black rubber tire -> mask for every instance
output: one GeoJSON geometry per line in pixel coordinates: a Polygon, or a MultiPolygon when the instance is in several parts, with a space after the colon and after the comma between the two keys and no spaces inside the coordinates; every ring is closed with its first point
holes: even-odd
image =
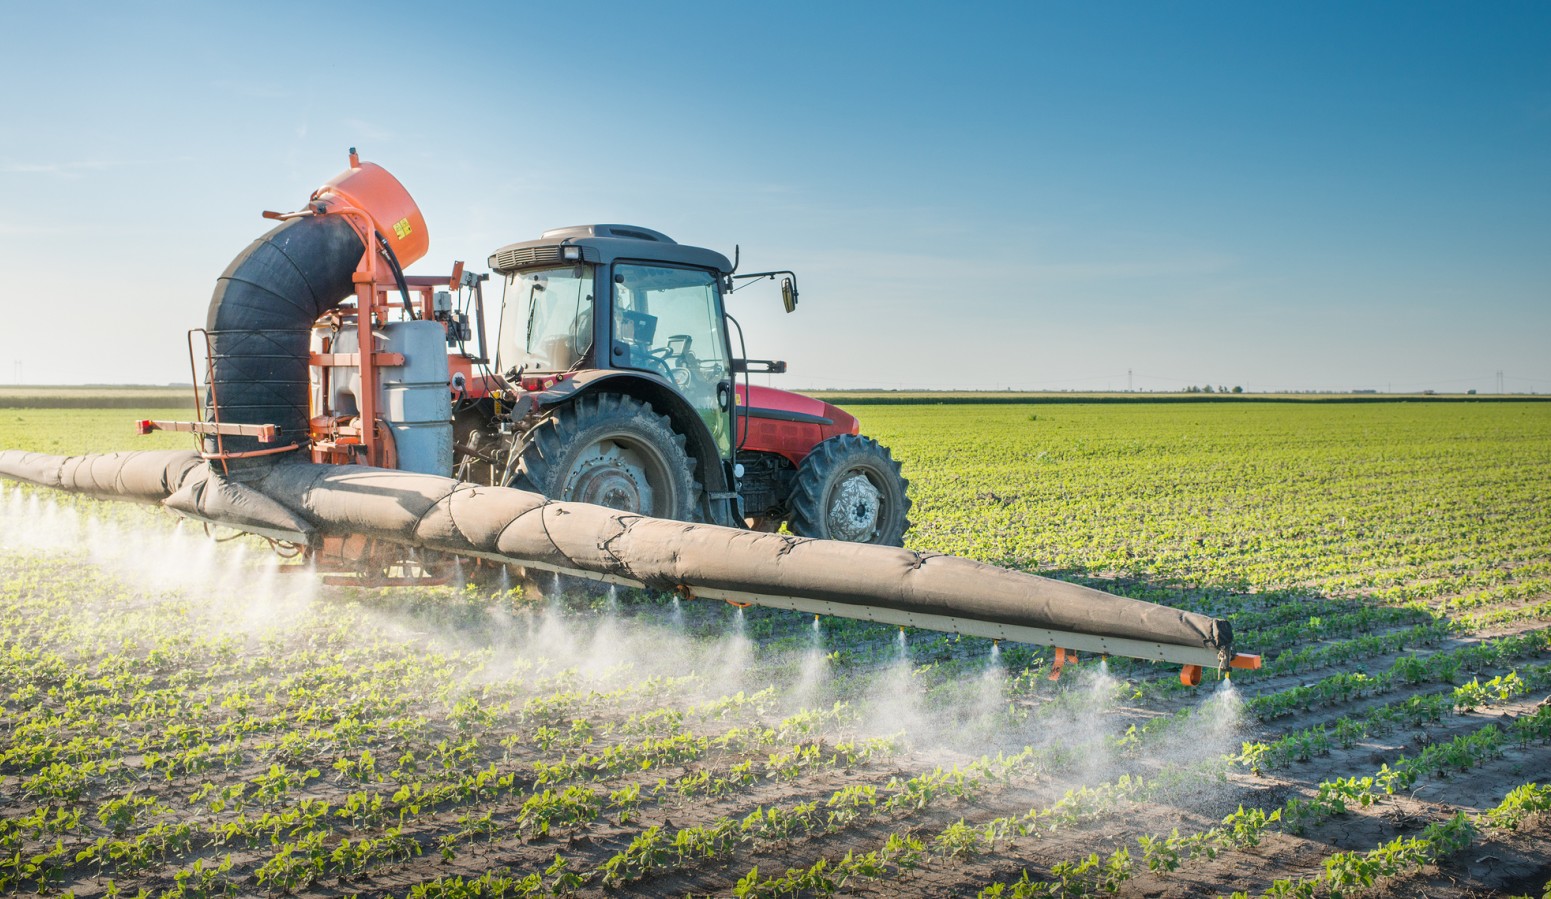
{"type": "Polygon", "coordinates": [[[911,503],[907,493],[908,483],[888,449],[870,438],[842,434],[819,443],[800,464],[789,504],[789,529],[799,536],[896,546],[903,546],[903,537],[910,525],[907,516],[911,503]],[[847,483],[858,477],[865,478],[866,487],[852,487],[853,501],[850,508],[845,508],[847,483]]]}
{"type": "Polygon", "coordinates": [[[675,430],[668,419],[637,398],[611,393],[589,394],[553,410],[526,435],[512,486],[534,490],[554,499],[588,502],[652,517],[692,521],[700,504],[701,486],[695,475],[695,462],[686,449],[686,438],[675,430]]]}

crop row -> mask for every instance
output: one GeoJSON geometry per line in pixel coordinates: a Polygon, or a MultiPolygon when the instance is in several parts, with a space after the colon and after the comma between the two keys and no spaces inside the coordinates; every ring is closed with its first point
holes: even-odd
{"type": "MultiPolygon", "coordinates": [[[[1256,773],[1328,753],[1333,747],[1350,748],[1360,739],[1387,734],[1402,726],[1419,727],[1440,722],[1447,714],[1468,712],[1484,705],[1504,702],[1551,685],[1551,664],[1526,667],[1482,682],[1477,678],[1450,691],[1412,696],[1400,701],[1370,708],[1358,713],[1344,716],[1329,724],[1321,724],[1286,734],[1271,742],[1245,742],[1237,759],[1256,773]]],[[[1531,717],[1514,722],[1515,733],[1526,743],[1547,736],[1537,729],[1539,719],[1531,717]]]]}
{"type": "MultiPolygon", "coordinates": [[[[1278,899],[1312,899],[1321,892],[1339,895],[1346,891],[1368,890],[1384,879],[1403,875],[1462,851],[1472,845],[1482,830],[1516,831],[1527,819],[1551,810],[1551,787],[1528,782],[1515,788],[1495,807],[1477,816],[1468,817],[1461,811],[1445,821],[1428,824],[1419,837],[1397,837],[1375,849],[1359,852],[1337,852],[1326,858],[1318,875],[1305,878],[1284,878],[1274,881],[1264,895],[1278,899]]],[[[1234,893],[1234,899],[1248,899],[1248,893],[1234,893]]]]}
{"type": "MultiPolygon", "coordinates": [[[[1453,767],[1468,768],[1497,755],[1503,738],[1494,726],[1431,749],[1412,759],[1402,756],[1392,768],[1385,766],[1375,778],[1341,779],[1321,784],[1313,800],[1295,799],[1273,812],[1240,808],[1216,828],[1182,837],[1177,830],[1168,837],[1139,837],[1142,863],[1152,872],[1176,871],[1183,860],[1214,856],[1221,850],[1258,845],[1262,831],[1280,822],[1282,828],[1296,833],[1332,815],[1344,813],[1350,805],[1367,806],[1383,795],[1410,787],[1419,777],[1453,767]]],[[[1049,810],[1035,810],[1022,818],[1002,817],[970,827],[960,820],[922,845],[930,847],[912,863],[931,857],[959,858],[988,851],[1007,838],[1054,831],[1092,818],[1113,815],[1121,803],[1166,798],[1178,787],[1167,779],[1150,783],[1126,776],[1114,785],[1071,793],[1049,810]],[[1037,824],[1043,817],[1048,823],[1044,829],[1037,824]]],[[[1051,867],[1052,881],[1034,881],[1025,873],[1019,881],[989,886],[982,895],[1073,895],[1112,891],[1135,873],[1131,852],[1123,847],[1104,859],[1095,854],[1051,867]]],[[[756,871],[739,883],[744,896],[774,896],[832,892],[854,879],[876,879],[850,862],[854,855],[836,864],[824,859],[805,869],[791,869],[776,877],[759,878],[756,871]]],[[[1551,714],[1535,716],[1551,725],[1551,714]]]]}
{"type": "Polygon", "coordinates": [[[1551,629],[1541,629],[1480,642],[1426,656],[1406,655],[1396,659],[1387,670],[1373,676],[1362,672],[1339,673],[1326,677],[1311,685],[1291,687],[1277,692],[1252,698],[1245,703],[1246,710],[1263,720],[1270,720],[1321,706],[1344,703],[1360,697],[1380,695],[1407,686],[1453,681],[1464,670],[1505,665],[1520,659],[1551,651],[1551,629]]]}
{"type": "MultiPolygon", "coordinates": [[[[914,845],[916,829],[891,834],[882,846],[868,853],[851,853],[839,860],[821,858],[805,868],[790,868],[780,873],[761,875],[756,867],[738,882],[739,896],[762,897],[833,893],[851,881],[884,879],[929,860],[960,859],[992,850],[997,844],[1012,838],[1051,834],[1114,814],[1126,804],[1149,799],[1183,800],[1205,782],[1223,780],[1226,760],[1208,760],[1191,769],[1166,769],[1149,779],[1125,774],[1109,784],[1072,789],[1056,803],[970,825],[961,819],[927,838],[923,836],[919,850],[899,857],[887,854],[889,845],[914,845]],[[878,864],[886,856],[891,860],[889,865],[878,864]]],[[[1140,754],[1149,745],[1185,729],[1207,727],[1220,710],[1205,706],[1150,721],[1153,726],[1133,727],[1124,736],[1105,738],[1109,747],[1140,754]]],[[[1056,759],[1056,771],[1093,749],[1066,750],[1071,755],[1056,759]]],[[[956,794],[960,800],[974,797],[956,794]]]]}
{"type": "MultiPolygon", "coordinates": [[[[502,773],[493,765],[439,781],[411,780],[390,793],[361,791],[348,794],[338,808],[321,799],[304,799],[291,807],[246,814],[244,805],[269,805],[320,776],[318,769],[300,771],[273,764],[268,772],[218,791],[210,783],[190,797],[193,803],[208,799],[212,813],[236,811],[235,817],[219,817],[198,829],[187,823],[151,825],[128,837],[125,832],[172,811],[160,801],[131,793],[103,804],[97,818],[114,831],[75,853],[75,864],[88,863],[123,874],[136,872],[199,846],[275,846],[288,871],[349,872],[366,863],[397,858],[406,838],[397,829],[430,808],[446,812],[467,804],[514,796],[519,786],[515,772],[502,773]],[[395,816],[400,823],[383,836],[342,841],[350,863],[342,869],[337,845],[325,843],[335,818],[366,826],[382,825],[395,816]]],[[[671,780],[659,779],[657,793],[685,797],[743,789],[762,779],[791,779],[820,768],[857,765],[895,751],[893,742],[885,739],[840,743],[828,748],[805,737],[843,713],[839,705],[827,713],[801,712],[772,727],[736,728],[716,739],[698,738],[691,743],[651,738],[596,757],[581,756],[579,766],[564,769],[568,778],[643,771],[686,760],[677,747],[715,748],[742,754],[799,740],[795,745],[770,753],[760,772],[748,760],[734,765],[722,776],[705,767],[671,780]]],[[[548,787],[520,799],[515,829],[532,837],[547,833],[551,824],[590,820],[599,814],[599,795],[579,786],[555,791],[548,787]]],[[[69,834],[80,829],[80,813],[44,818],[41,813],[28,819],[0,819],[0,843],[7,852],[21,852],[21,840],[30,832],[35,840],[47,832],[69,834]]],[[[627,786],[608,794],[618,820],[628,821],[641,802],[639,786],[627,786]]],[[[540,786],[554,779],[557,769],[537,761],[540,786]]],[[[366,754],[346,767],[358,770],[374,764],[366,754]]],[[[449,760],[459,751],[445,742],[438,745],[449,760]]]]}
{"type": "MultiPolygon", "coordinates": [[[[1425,749],[1415,757],[1401,756],[1371,776],[1333,779],[1319,783],[1312,799],[1293,798],[1271,811],[1240,808],[1216,827],[1182,836],[1177,829],[1167,836],[1138,837],[1141,868],[1159,875],[1177,871],[1182,863],[1198,858],[1215,858],[1220,851],[1258,845],[1263,831],[1273,828],[1296,835],[1352,808],[1368,808],[1395,794],[1412,788],[1419,779],[1456,770],[1464,771],[1498,757],[1507,739],[1497,725],[1490,725],[1425,749]]],[[[980,896],[1010,899],[1114,893],[1138,872],[1137,861],[1127,847],[1120,847],[1104,857],[1094,852],[1082,858],[1052,865],[1049,879],[1036,879],[1026,869],[1017,880],[992,884],[981,891],[980,896]]],[[[1481,817],[1494,826],[1516,826],[1525,815],[1551,807],[1551,789],[1531,784],[1510,794],[1504,803],[1481,817]]],[[[1339,859],[1335,867],[1343,871],[1357,862],[1354,856],[1339,859]]],[[[1458,834],[1460,817],[1439,834],[1458,834]]],[[[1534,716],[1551,724],[1551,709],[1543,709],[1534,716]]]]}
{"type": "MultiPolygon", "coordinates": [[[[741,817],[722,817],[710,823],[671,831],[655,826],[644,829],[626,846],[590,870],[565,867],[566,877],[578,884],[617,884],[681,866],[726,856],[742,846],[773,843],[839,831],[876,815],[910,815],[945,799],[964,801],[1012,780],[1069,765],[1076,756],[1069,748],[1027,749],[1014,756],[987,756],[963,768],[937,769],[904,779],[896,778],[880,786],[853,783],[837,790],[827,798],[785,806],[760,807],[741,817]]],[[[1053,807],[1032,810],[1020,820],[1015,815],[998,825],[1025,833],[1077,823],[1111,808],[1117,796],[1142,790],[1142,780],[1126,778],[1113,790],[1076,789],[1053,807]]],[[[953,827],[928,850],[908,834],[895,834],[879,849],[838,862],[837,870],[881,874],[908,865],[922,852],[962,852],[961,843],[976,839],[969,828],[953,827]]],[[[556,811],[545,820],[553,824],[581,825],[598,817],[597,794],[576,787],[539,797],[544,805],[556,811]]],[[[438,896],[437,890],[513,889],[534,891],[554,882],[493,872],[475,885],[449,878],[424,894],[438,896]]],[[[824,862],[801,878],[804,882],[827,879],[824,862]]],[[[747,889],[760,882],[755,871],[747,889]]]]}

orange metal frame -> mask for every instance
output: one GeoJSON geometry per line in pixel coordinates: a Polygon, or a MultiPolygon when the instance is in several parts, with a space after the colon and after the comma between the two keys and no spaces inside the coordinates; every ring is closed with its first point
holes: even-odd
{"type": "MultiPolygon", "coordinates": [[[[1066,663],[1078,663],[1077,652],[1059,647],[1055,647],[1051,671],[1047,679],[1054,681],[1058,680],[1066,663]]],[[[1238,653],[1228,659],[1227,669],[1255,670],[1261,667],[1261,655],[1238,653]]],[[[1187,664],[1181,667],[1180,680],[1186,686],[1200,686],[1203,674],[1203,666],[1195,664],[1187,664]]]]}
{"type": "Polygon", "coordinates": [[[222,462],[223,472],[230,472],[226,464],[228,460],[278,454],[299,450],[302,444],[295,442],[281,446],[243,452],[227,452],[224,446],[224,436],[244,436],[257,438],[260,443],[271,443],[280,437],[280,428],[272,424],[230,424],[219,421],[219,413],[208,332],[203,329],[190,329],[187,336],[196,417],[195,421],[143,420],[136,421],[137,434],[145,435],[157,430],[190,433],[200,436],[214,436],[216,445],[216,452],[205,451],[201,442],[200,456],[205,460],[222,462]],[[205,355],[204,376],[201,380],[194,342],[195,334],[203,336],[205,355]],[[210,407],[213,420],[205,420],[206,405],[202,396],[207,393],[211,399],[210,407]]]}
{"type": "MultiPolygon", "coordinates": [[[[346,328],[353,318],[359,347],[374,347],[371,351],[348,353],[321,352],[310,354],[309,364],[323,370],[321,377],[325,404],[331,393],[331,370],[337,368],[359,369],[362,388],[357,398],[361,427],[342,426],[326,408],[312,409],[313,431],[311,437],[313,462],[361,462],[378,467],[393,468],[396,456],[390,431],[378,420],[377,389],[381,367],[404,365],[404,354],[375,351],[374,329],[386,323],[394,309],[403,309],[403,302],[389,299],[399,288],[392,276],[386,277],[380,252],[374,250],[363,255],[361,266],[353,277],[357,289],[355,306],[342,306],[339,311],[346,328]],[[374,422],[377,426],[368,428],[364,422],[374,422]],[[364,447],[358,457],[355,447],[364,447]]],[[[462,262],[458,262],[451,278],[434,276],[404,276],[405,284],[411,294],[418,295],[418,318],[430,320],[434,313],[434,292],[438,289],[456,289],[461,278],[462,262]]],[[[346,214],[359,235],[364,232],[356,209],[330,209],[328,214],[346,214]]],[[[459,358],[449,355],[449,367],[457,367],[459,358]]],[[[375,235],[361,238],[375,248],[375,235]]]]}

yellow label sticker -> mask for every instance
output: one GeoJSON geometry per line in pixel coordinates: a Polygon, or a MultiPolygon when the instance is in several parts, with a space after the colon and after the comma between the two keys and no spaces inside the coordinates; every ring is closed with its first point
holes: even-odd
{"type": "Polygon", "coordinates": [[[406,218],[401,218],[398,222],[393,225],[393,230],[397,237],[401,240],[405,239],[412,231],[411,225],[406,218]]]}

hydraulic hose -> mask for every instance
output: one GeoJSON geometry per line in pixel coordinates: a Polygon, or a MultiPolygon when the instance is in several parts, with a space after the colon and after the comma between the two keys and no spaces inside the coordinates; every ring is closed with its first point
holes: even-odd
{"type": "Polygon", "coordinates": [[[418,318],[408,291],[407,283],[401,266],[394,251],[387,239],[381,232],[377,230],[375,237],[379,247],[384,254],[395,279],[395,283],[399,289],[403,302],[403,307],[408,318],[413,321],[418,318]]]}

